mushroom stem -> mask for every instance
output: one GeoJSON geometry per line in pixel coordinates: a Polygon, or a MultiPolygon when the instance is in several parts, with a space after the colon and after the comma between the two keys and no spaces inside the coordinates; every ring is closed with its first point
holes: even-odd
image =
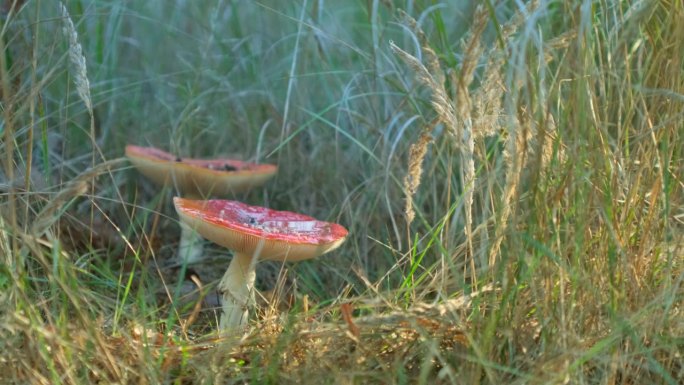
{"type": "Polygon", "coordinates": [[[201,260],[201,256],[203,252],[203,239],[196,231],[185,223],[181,222],[180,224],[181,228],[181,233],[178,254],[179,262],[185,264],[189,264],[197,262],[201,260]]]}
{"type": "Polygon", "coordinates": [[[235,253],[233,259],[218,286],[218,290],[222,295],[222,313],[220,321],[220,331],[228,331],[244,325],[248,322],[249,308],[254,301],[255,264],[251,254],[243,253],[235,253]]]}

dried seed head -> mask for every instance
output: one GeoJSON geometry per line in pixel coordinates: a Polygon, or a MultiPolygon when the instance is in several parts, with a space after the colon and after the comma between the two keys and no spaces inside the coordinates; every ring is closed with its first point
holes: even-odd
{"type": "Polygon", "coordinates": [[[410,146],[408,173],[405,178],[403,186],[407,196],[406,197],[405,214],[408,225],[412,222],[415,217],[415,213],[413,207],[413,197],[417,190],[420,184],[422,172],[422,167],[423,161],[427,152],[428,145],[432,141],[432,137],[429,133],[432,127],[428,126],[421,135],[418,141],[410,146]]]}
{"type": "Polygon", "coordinates": [[[93,112],[89,81],[87,75],[86,61],[82,51],[82,47],[78,40],[78,34],[68,11],[64,4],[60,2],[59,4],[63,21],[63,26],[62,30],[64,35],[68,42],[69,48],[68,55],[74,69],[73,75],[78,95],[82,99],[91,116],[93,112]]]}

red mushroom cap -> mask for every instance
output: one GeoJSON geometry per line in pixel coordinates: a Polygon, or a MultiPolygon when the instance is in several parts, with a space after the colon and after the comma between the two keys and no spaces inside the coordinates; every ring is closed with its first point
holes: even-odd
{"type": "Polygon", "coordinates": [[[277,169],[276,165],[250,163],[232,159],[202,159],[180,158],[156,148],[127,145],[125,151],[126,155],[141,173],[159,185],[173,182],[183,194],[187,194],[203,196],[212,195],[226,196],[235,193],[244,191],[263,184],[276,173],[277,169]]]}
{"type": "Polygon", "coordinates": [[[348,232],[342,225],[317,220],[311,217],[301,214],[248,205],[240,202],[227,200],[193,200],[174,197],[174,203],[181,220],[197,231],[202,236],[237,253],[250,254],[258,254],[260,259],[296,261],[314,258],[336,248],[344,242],[348,232]]]}

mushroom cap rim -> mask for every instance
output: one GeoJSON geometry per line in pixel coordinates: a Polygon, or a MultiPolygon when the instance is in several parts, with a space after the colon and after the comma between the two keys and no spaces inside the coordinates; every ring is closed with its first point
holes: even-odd
{"type": "Polygon", "coordinates": [[[160,164],[167,164],[173,169],[184,169],[211,175],[212,174],[218,177],[226,177],[230,175],[240,175],[271,174],[277,172],[277,166],[271,164],[259,163],[252,163],[230,158],[217,158],[213,159],[193,158],[183,158],[179,163],[174,155],[154,147],[146,147],[134,145],[126,145],[125,151],[125,155],[130,158],[143,160],[160,164]],[[237,169],[235,170],[229,170],[221,169],[220,165],[228,165],[237,169]],[[210,168],[209,165],[216,165],[218,168],[210,168]]]}
{"type": "Polygon", "coordinates": [[[349,232],[342,226],[335,223],[320,221],[307,215],[285,211],[281,211],[259,206],[253,206],[237,201],[216,199],[210,200],[196,200],[174,197],[174,204],[178,212],[225,229],[226,233],[238,233],[247,236],[257,237],[266,241],[279,242],[297,245],[323,246],[344,240],[349,232]]]}

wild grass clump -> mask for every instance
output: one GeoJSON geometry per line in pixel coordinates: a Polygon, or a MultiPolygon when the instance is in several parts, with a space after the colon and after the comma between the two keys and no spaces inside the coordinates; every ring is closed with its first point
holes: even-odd
{"type": "Polygon", "coordinates": [[[2,1],[3,25],[0,34],[0,100],[2,104],[0,156],[0,378],[2,383],[327,383],[640,383],[677,384],[684,381],[682,308],[684,300],[684,176],[682,114],[684,38],[684,6],[677,2],[443,2],[285,2],[276,4],[218,2],[87,2],[2,1]],[[246,334],[217,336],[217,283],[231,258],[226,251],[210,246],[204,263],[184,267],[173,263],[180,229],[170,201],[175,191],[145,182],[121,158],[126,143],[157,146],[184,157],[226,156],[279,164],[279,175],[264,188],[231,197],[254,204],[295,211],[342,224],[351,231],[346,243],[331,255],[296,265],[266,263],[257,280],[259,306],[246,334]]]}

